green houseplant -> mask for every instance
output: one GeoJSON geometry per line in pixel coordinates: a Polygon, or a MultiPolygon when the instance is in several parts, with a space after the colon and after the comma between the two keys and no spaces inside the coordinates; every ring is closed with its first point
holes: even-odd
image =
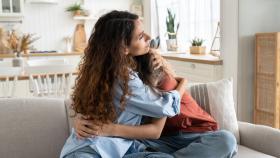
{"type": "Polygon", "coordinates": [[[168,38],[167,43],[167,49],[171,51],[176,51],[177,49],[177,32],[179,28],[179,23],[176,24],[178,25],[175,25],[175,21],[176,17],[175,13],[172,13],[170,9],[168,7],[167,12],[168,14],[166,18],[166,25],[168,38]],[[176,28],[174,27],[176,26],[176,28]]]}
{"type": "Polygon", "coordinates": [[[81,5],[82,4],[76,3],[72,5],[71,5],[65,9],[67,10],[66,11],[74,13],[73,14],[73,16],[83,16],[83,11],[84,11],[81,5]]]}
{"type": "Polygon", "coordinates": [[[204,41],[203,39],[198,38],[194,38],[191,42],[190,53],[193,54],[205,54],[206,47],[204,46],[202,46],[204,41]]]}

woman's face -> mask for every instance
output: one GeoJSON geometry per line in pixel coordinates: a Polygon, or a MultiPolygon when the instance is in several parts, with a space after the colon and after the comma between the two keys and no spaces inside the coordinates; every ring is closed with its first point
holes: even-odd
{"type": "Polygon", "coordinates": [[[149,49],[150,49],[149,44],[150,46],[150,36],[145,33],[144,33],[143,29],[143,25],[141,21],[138,19],[139,20],[135,20],[135,27],[133,32],[132,39],[130,46],[128,48],[128,54],[130,54],[132,56],[136,56],[143,55],[147,53],[148,53],[149,49]]]}

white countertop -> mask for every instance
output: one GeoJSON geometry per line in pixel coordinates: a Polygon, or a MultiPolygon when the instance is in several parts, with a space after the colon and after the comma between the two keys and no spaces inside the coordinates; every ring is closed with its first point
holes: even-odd
{"type": "Polygon", "coordinates": [[[175,52],[169,53],[171,52],[166,52],[161,54],[164,58],[174,60],[185,61],[190,62],[194,62],[206,64],[218,65],[222,65],[222,59],[221,59],[210,54],[202,55],[195,55],[187,53],[181,53],[175,52]]]}

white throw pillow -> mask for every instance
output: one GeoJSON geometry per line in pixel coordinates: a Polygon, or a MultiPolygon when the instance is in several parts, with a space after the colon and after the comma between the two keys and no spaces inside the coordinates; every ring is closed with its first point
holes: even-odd
{"type": "Polygon", "coordinates": [[[224,79],[215,82],[211,82],[203,84],[193,84],[188,87],[188,89],[193,97],[202,108],[206,111],[211,114],[218,123],[220,129],[224,129],[229,131],[233,133],[235,136],[238,143],[240,142],[238,124],[235,109],[233,95],[233,83],[232,79],[224,79]]]}

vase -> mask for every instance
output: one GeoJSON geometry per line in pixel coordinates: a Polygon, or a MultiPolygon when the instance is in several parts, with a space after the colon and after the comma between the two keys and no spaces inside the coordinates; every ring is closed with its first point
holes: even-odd
{"type": "Polygon", "coordinates": [[[167,41],[166,39],[167,49],[169,51],[177,51],[178,46],[177,45],[177,40],[175,39],[168,39],[167,41]]]}
{"type": "Polygon", "coordinates": [[[23,67],[24,65],[24,60],[21,56],[21,53],[15,53],[15,56],[12,60],[12,66],[15,67],[23,67]]]}

